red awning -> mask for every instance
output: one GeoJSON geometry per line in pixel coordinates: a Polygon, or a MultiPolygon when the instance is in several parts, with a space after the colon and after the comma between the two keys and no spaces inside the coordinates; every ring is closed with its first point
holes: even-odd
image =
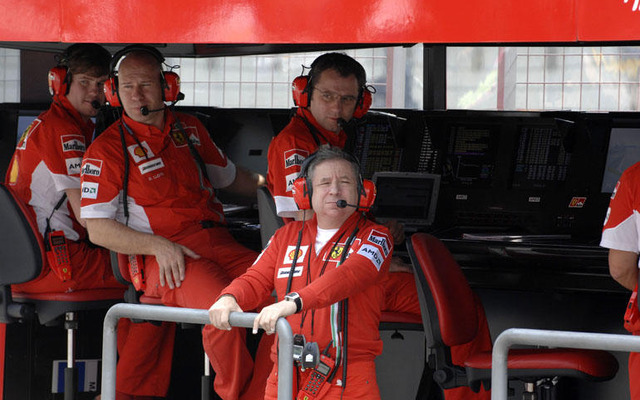
{"type": "Polygon", "coordinates": [[[618,41],[640,40],[640,11],[634,11],[639,0],[535,0],[531,1],[483,0],[450,1],[434,0],[320,0],[302,1],[280,0],[105,0],[0,0],[3,18],[0,28],[0,41],[130,43],[344,43],[503,43],[538,42],[618,41]]]}

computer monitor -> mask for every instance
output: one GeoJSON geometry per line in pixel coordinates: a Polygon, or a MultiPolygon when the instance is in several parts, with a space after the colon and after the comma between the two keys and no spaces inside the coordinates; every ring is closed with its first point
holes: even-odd
{"type": "Polygon", "coordinates": [[[373,214],[378,222],[384,222],[393,218],[402,223],[408,228],[428,227],[434,222],[440,183],[440,175],[427,173],[401,172],[375,172],[372,178],[377,187],[377,195],[373,210],[373,214]]]}

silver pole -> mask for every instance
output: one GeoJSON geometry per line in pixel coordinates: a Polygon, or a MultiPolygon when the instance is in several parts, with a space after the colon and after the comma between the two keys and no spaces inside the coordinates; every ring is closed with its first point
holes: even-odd
{"type": "MultiPolygon", "coordinates": [[[[102,391],[101,395],[103,400],[115,400],[117,345],[117,323],[120,318],[129,318],[160,321],[177,322],[197,324],[210,324],[207,310],[136,304],[120,303],[111,307],[106,313],[103,328],[102,384],[102,391]]],[[[280,318],[276,325],[276,332],[279,336],[278,379],[278,400],[291,400],[292,392],[293,358],[293,335],[289,324],[284,318],[280,318]]],[[[252,326],[257,313],[241,313],[235,312],[230,314],[230,322],[232,326],[248,328],[252,326]]]]}
{"type": "Polygon", "coordinates": [[[514,345],[524,345],[608,350],[606,351],[625,351],[640,352],[640,337],[628,335],[545,330],[512,328],[506,330],[499,335],[495,341],[492,353],[492,366],[491,377],[492,383],[491,400],[507,400],[508,385],[507,368],[507,356],[510,347],[514,345]]]}

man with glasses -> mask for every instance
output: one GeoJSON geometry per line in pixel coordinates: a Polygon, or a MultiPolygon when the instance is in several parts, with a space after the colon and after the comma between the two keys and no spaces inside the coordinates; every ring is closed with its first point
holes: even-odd
{"type": "MultiPolygon", "coordinates": [[[[365,70],[356,60],[342,53],[325,53],[313,61],[303,89],[297,86],[297,78],[293,85],[294,99],[299,107],[290,122],[271,142],[268,151],[268,164],[267,185],[274,199],[278,216],[288,219],[302,220],[311,218],[314,213],[299,211],[293,198],[292,183],[297,177],[304,159],[314,152],[324,143],[344,149],[348,139],[343,127],[356,116],[360,117],[365,114],[368,106],[363,104],[367,91],[365,70]]],[[[393,257],[390,264],[388,279],[383,285],[384,291],[383,311],[402,312],[420,316],[420,310],[412,268],[403,263],[401,259],[393,257]]],[[[452,351],[452,357],[464,359],[470,354],[491,348],[491,342],[484,311],[478,310],[478,328],[481,333],[475,341],[454,347],[452,351]]],[[[488,399],[490,393],[482,389],[477,394],[465,387],[445,390],[445,400],[470,399],[488,399]]],[[[386,224],[397,246],[405,240],[403,226],[394,221],[386,224]]]]}
{"type": "Polygon", "coordinates": [[[292,197],[291,184],[298,174],[305,158],[323,144],[344,148],[347,141],[347,135],[341,125],[350,121],[353,117],[357,103],[365,90],[366,74],[364,68],[355,60],[343,53],[326,53],[317,58],[312,64],[302,94],[307,99],[306,104],[301,104],[290,122],[271,142],[268,152],[268,167],[267,183],[270,191],[275,200],[278,216],[286,218],[300,219],[303,215],[298,209],[292,197]]]}

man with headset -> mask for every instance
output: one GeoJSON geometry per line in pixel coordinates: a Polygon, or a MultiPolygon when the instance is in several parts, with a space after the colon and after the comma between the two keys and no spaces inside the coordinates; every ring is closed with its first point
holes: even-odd
{"type": "MultiPolygon", "coordinates": [[[[393,244],[389,230],[368,220],[362,211],[372,204],[375,192],[372,181],[362,181],[357,162],[339,148],[323,145],[304,162],[300,178],[294,183],[294,199],[303,212],[313,211],[312,219],[292,222],[279,229],[251,268],[242,276],[231,283],[209,310],[211,322],[219,329],[229,330],[228,313],[256,308],[264,296],[275,289],[278,302],[262,309],[254,323],[254,333],[260,327],[270,334],[274,333],[278,317],[286,317],[296,337],[295,343],[316,343],[321,355],[315,355],[321,363],[316,366],[309,358],[313,353],[306,353],[297,358],[308,368],[297,368],[294,374],[294,394],[299,399],[309,398],[324,399],[380,399],[373,359],[383,351],[378,329],[383,299],[382,283],[387,275],[393,244]]],[[[277,365],[268,379],[265,399],[277,399],[277,365]]],[[[272,358],[276,358],[277,348],[274,344],[272,358]]]]}
{"type": "MultiPolygon", "coordinates": [[[[330,144],[344,149],[348,137],[343,127],[353,119],[364,117],[372,102],[370,89],[366,86],[366,72],[360,63],[343,53],[325,53],[314,60],[308,75],[297,77],[293,83],[294,102],[299,106],[290,122],[270,143],[268,153],[268,164],[267,185],[275,201],[277,213],[280,217],[298,219],[304,214],[298,210],[292,196],[292,183],[298,175],[302,162],[322,144],[330,144]]],[[[421,315],[413,275],[399,259],[393,259],[391,270],[399,272],[391,274],[387,286],[384,309],[421,315]]],[[[403,227],[393,220],[387,224],[397,245],[404,240],[403,227]]]]}
{"type": "MultiPolygon", "coordinates": [[[[64,236],[70,263],[66,265],[58,265],[55,258],[49,258],[40,277],[32,281],[12,286],[13,291],[30,293],[49,292],[65,292],[82,289],[124,288],[123,284],[118,283],[112,273],[109,252],[89,243],[84,220],[80,219],[80,174],[82,157],[94,134],[95,125],[90,118],[96,117],[104,99],[103,85],[108,75],[111,56],[107,50],[96,44],[74,44],[67,48],[59,58],[58,65],[49,71],[49,87],[54,99],[49,110],[39,115],[24,133],[18,144],[7,173],[6,182],[16,195],[29,205],[36,217],[39,229],[47,242],[52,235],[64,236]]],[[[137,362],[137,357],[155,351],[154,346],[162,347],[166,339],[172,343],[173,336],[165,336],[164,328],[148,324],[133,324],[124,318],[119,324],[121,350],[125,350],[127,343],[143,341],[150,345],[142,349],[137,349],[134,355],[121,351],[118,372],[117,390],[121,395],[119,399],[132,398],[124,395],[164,395],[170,373],[171,353],[163,353],[155,357],[167,357],[164,364],[169,368],[150,368],[145,371],[148,385],[127,381],[135,378],[121,374],[126,371],[140,371],[141,366],[137,362]]]]}
{"type": "MultiPolygon", "coordinates": [[[[113,78],[106,83],[107,100],[123,106],[124,114],[96,139],[85,155],[82,179],[82,216],[87,222],[87,228],[92,241],[119,253],[144,255],[143,274],[137,281],[138,288],[150,296],[159,297],[165,305],[207,309],[221,290],[234,278],[242,274],[253,262],[258,254],[236,242],[227,229],[221,203],[215,197],[213,188],[222,188],[253,197],[262,177],[235,166],[212,141],[206,129],[196,117],[172,111],[163,101],[176,101],[179,92],[177,74],[162,71],[164,58],[155,48],[143,45],[132,45],[115,54],[111,64],[113,78]]],[[[207,324],[202,331],[204,348],[216,373],[214,389],[222,399],[257,398],[244,390],[251,377],[253,361],[245,345],[244,330],[236,329],[230,334],[223,334],[207,324]]]]}
{"type": "MultiPolygon", "coordinates": [[[[308,76],[298,76],[293,83],[293,97],[298,109],[288,125],[271,141],[268,152],[268,164],[267,185],[275,201],[278,216],[299,220],[312,214],[308,212],[304,213],[299,210],[293,198],[293,184],[305,159],[321,145],[326,143],[343,148],[349,139],[343,127],[355,119],[364,117],[372,102],[371,93],[366,83],[366,72],[360,63],[343,53],[326,53],[313,60],[308,76]]],[[[400,259],[392,258],[390,265],[390,273],[384,287],[382,310],[420,315],[420,308],[413,274],[400,259]]],[[[490,349],[491,342],[484,312],[479,309],[478,314],[480,333],[476,341],[452,348],[452,357],[462,356],[480,350],[490,349]]],[[[447,400],[471,398],[477,399],[488,398],[488,393],[483,390],[478,394],[472,393],[468,388],[461,387],[444,391],[447,400]]],[[[392,222],[387,224],[396,246],[404,241],[403,227],[399,224],[392,222]]]]}

